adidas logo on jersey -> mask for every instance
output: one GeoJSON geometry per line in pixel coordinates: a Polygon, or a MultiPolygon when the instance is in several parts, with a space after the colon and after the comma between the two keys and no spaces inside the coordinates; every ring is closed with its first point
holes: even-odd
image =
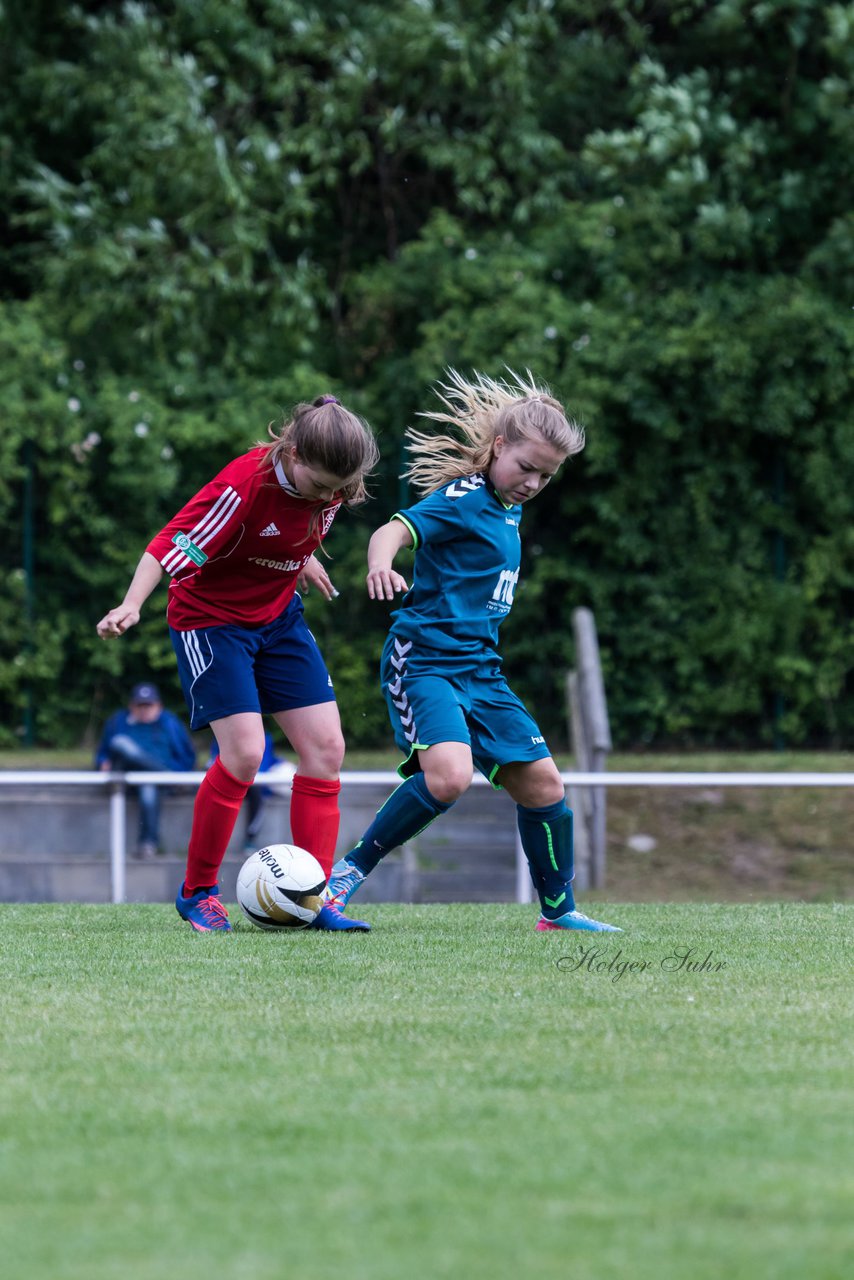
{"type": "Polygon", "coordinates": [[[270,522],[261,532],[260,536],[263,537],[276,536],[280,534],[280,531],[274,522],[270,522]]]}

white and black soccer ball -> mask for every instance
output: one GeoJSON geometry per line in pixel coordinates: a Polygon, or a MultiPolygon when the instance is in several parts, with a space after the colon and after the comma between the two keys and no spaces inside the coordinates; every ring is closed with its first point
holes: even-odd
{"type": "Polygon", "coordinates": [[[321,866],[311,853],[297,846],[288,844],[274,844],[255,851],[244,863],[238,875],[236,889],[237,900],[246,917],[262,929],[282,929],[305,928],[313,923],[322,906],[322,894],[327,882],[321,866]]]}

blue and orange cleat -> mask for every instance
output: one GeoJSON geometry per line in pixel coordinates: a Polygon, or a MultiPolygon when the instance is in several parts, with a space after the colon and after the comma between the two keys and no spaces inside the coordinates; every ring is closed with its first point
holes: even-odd
{"type": "Polygon", "coordinates": [[[574,910],[566,913],[554,920],[541,917],[536,924],[536,931],[567,930],[598,932],[623,932],[621,928],[590,918],[578,910],[574,910]]]}
{"type": "Polygon", "coordinates": [[[174,904],[180,916],[191,924],[194,929],[200,932],[217,931],[231,931],[231,926],[227,912],[220,899],[218,885],[198,889],[193,895],[184,896],[185,885],[183,883],[174,904]]]}

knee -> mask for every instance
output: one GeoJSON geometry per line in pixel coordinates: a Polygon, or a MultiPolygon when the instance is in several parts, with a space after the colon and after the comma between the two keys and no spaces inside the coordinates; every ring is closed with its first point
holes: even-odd
{"type": "Polygon", "coordinates": [[[338,739],[324,743],[320,750],[320,776],[327,777],[337,777],[341,770],[343,764],[345,749],[343,738],[338,739]]]}
{"type": "Polygon", "coordinates": [[[511,766],[503,769],[499,775],[498,780],[516,802],[526,808],[546,808],[565,800],[565,787],[559,771],[551,759],[530,764],[511,766]]]}
{"type": "Polygon", "coordinates": [[[340,772],[345,754],[345,743],[342,733],[338,730],[331,730],[321,735],[307,747],[298,753],[298,771],[315,777],[326,778],[336,778],[340,772]]]}
{"type": "Polygon", "coordinates": [[[544,808],[558,803],[564,800],[566,795],[562,780],[558,777],[547,781],[543,780],[534,787],[532,793],[533,798],[527,803],[530,808],[544,808]]]}
{"type": "Polygon", "coordinates": [[[425,769],[425,779],[429,791],[436,800],[444,804],[452,804],[467,791],[472,782],[473,772],[471,766],[450,763],[439,766],[425,769]]]}
{"type": "Polygon", "coordinates": [[[138,799],[140,804],[150,809],[158,808],[160,795],[157,785],[152,784],[142,784],[137,788],[138,799]]]}
{"type": "Polygon", "coordinates": [[[236,778],[242,781],[251,782],[255,777],[260,766],[263,755],[263,749],[256,749],[250,746],[242,746],[225,751],[221,751],[220,756],[223,766],[236,778]]]}

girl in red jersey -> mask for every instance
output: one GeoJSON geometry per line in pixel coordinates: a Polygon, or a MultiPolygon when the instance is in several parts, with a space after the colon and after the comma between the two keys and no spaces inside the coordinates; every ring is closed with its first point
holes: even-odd
{"type": "MultiPolygon", "coordinates": [[[[338,797],[344,744],[332,683],[317,645],[306,624],[297,587],[315,586],[328,600],[337,593],[315,553],[342,505],[356,505],[366,499],[365,478],[378,460],[378,449],[366,424],[329,395],[308,404],[299,404],[271,444],[261,444],[230,463],[191,499],[150,543],[142,556],[122,604],[106,614],[96,627],[101,638],[117,637],[139,621],[141,607],[166,572],[171,576],[167,616],[193,730],[210,725],[220,751],[196,795],[185,880],[176,899],[177,912],[199,931],[228,930],[231,926],[219,896],[217,876],[241,806],[264,752],[263,714],[273,715],[298,756],[290,812],[292,840],[314,854],[329,877],[339,829],[338,797]]],[[[344,917],[324,908],[317,919],[318,928],[340,929],[344,917]]],[[[345,921],[350,928],[367,929],[365,922],[345,921]]]]}

